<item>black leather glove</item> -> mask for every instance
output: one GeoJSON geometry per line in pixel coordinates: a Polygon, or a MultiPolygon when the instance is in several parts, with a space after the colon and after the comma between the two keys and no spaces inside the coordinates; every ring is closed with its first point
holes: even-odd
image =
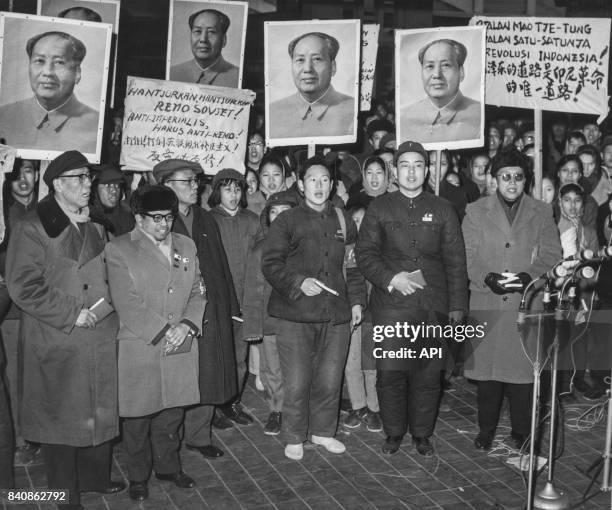
{"type": "Polygon", "coordinates": [[[513,291],[517,292],[522,293],[525,289],[531,282],[532,280],[531,276],[527,273],[526,272],[522,272],[517,274],[517,277],[522,285],[520,288],[517,288],[513,291]]]}
{"type": "Polygon", "coordinates": [[[494,293],[499,295],[503,295],[510,292],[513,292],[513,290],[507,290],[504,286],[499,283],[499,281],[505,278],[500,274],[491,272],[486,275],[484,282],[494,293]]]}

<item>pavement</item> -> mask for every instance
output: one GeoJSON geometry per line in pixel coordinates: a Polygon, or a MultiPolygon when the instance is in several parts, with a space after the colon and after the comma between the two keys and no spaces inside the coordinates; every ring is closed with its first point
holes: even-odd
{"type": "MultiPolygon", "coordinates": [[[[386,456],[379,451],[385,434],[366,431],[365,425],[349,430],[340,425],[337,437],[346,444],[347,452],[339,455],[328,453],[323,447],[306,444],[303,461],[293,461],[285,458],[280,436],[264,436],[263,428],[269,412],[264,393],[256,390],[252,380],[247,384],[242,404],[256,418],[253,424],[214,432],[214,443],[226,451],[222,458],[207,460],[194,451],[181,450],[183,470],[195,479],[197,486],[193,489],[179,489],[169,482],[162,482],[152,478],[149,483],[150,498],[141,504],[131,502],[126,491],[112,497],[90,494],[84,495],[82,502],[87,510],[114,510],[267,509],[292,510],[364,509],[465,510],[521,509],[526,507],[527,480],[520,470],[507,462],[519,463],[520,453],[510,447],[508,413],[505,407],[492,452],[476,451],[472,443],[477,434],[476,413],[476,386],[459,377],[443,398],[434,436],[435,456],[428,459],[418,455],[407,438],[398,455],[386,456]]],[[[554,466],[554,485],[568,496],[572,508],[587,509],[611,508],[610,493],[601,492],[601,475],[595,480],[588,501],[581,502],[591,479],[585,473],[591,464],[602,458],[605,443],[607,401],[570,400],[564,404],[563,425],[554,466]]],[[[19,488],[45,488],[44,466],[38,464],[16,468],[16,483],[19,488]]],[[[119,442],[114,449],[113,478],[127,480],[125,454],[119,442]]],[[[54,506],[46,504],[9,505],[0,503],[1,510],[50,509],[54,506]]],[[[549,472],[544,468],[538,476],[538,490],[542,486],[549,472]]],[[[546,432],[540,446],[543,457],[548,451],[546,432]]]]}

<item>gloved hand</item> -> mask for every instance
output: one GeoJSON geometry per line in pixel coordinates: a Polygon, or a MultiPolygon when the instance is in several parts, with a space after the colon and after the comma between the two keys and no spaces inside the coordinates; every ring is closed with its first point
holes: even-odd
{"type": "Polygon", "coordinates": [[[513,292],[517,292],[522,293],[532,280],[531,276],[527,273],[525,272],[521,272],[516,275],[522,285],[520,288],[515,288],[513,292]]]}
{"type": "Polygon", "coordinates": [[[502,295],[514,291],[514,289],[510,290],[506,289],[504,286],[499,283],[499,281],[505,279],[502,275],[498,273],[491,272],[486,275],[484,282],[495,294],[502,295]]]}

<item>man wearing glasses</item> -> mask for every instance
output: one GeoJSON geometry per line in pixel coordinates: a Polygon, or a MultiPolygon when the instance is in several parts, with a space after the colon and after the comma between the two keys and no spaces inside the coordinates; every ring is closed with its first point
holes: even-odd
{"type": "Polygon", "coordinates": [[[407,140],[399,146],[394,162],[394,172],[399,190],[377,198],[369,207],[363,219],[356,247],[357,262],[361,272],[373,285],[369,305],[373,317],[374,331],[387,331],[373,354],[377,361],[377,390],[383,427],[387,437],[381,451],[388,455],[397,453],[406,432],[410,432],[414,446],[421,455],[432,456],[435,451],[430,439],[434,430],[440,394],[441,371],[445,368],[443,357],[428,357],[426,348],[442,348],[440,335],[409,334],[396,325],[411,325],[444,326],[461,322],[467,310],[467,277],[464,247],[459,220],[453,206],[447,201],[424,190],[427,173],[427,153],[421,144],[407,140]],[[409,346],[415,355],[401,357],[391,356],[409,346]]]}
{"type": "Polygon", "coordinates": [[[119,236],[132,230],[136,224],[133,215],[121,202],[123,195],[126,181],[123,173],[112,165],[106,164],[93,167],[97,174],[92,184],[92,191],[90,210],[90,215],[92,220],[105,226],[107,232],[114,236],[119,236]]]}
{"type": "Polygon", "coordinates": [[[198,206],[198,183],[203,170],[199,164],[180,159],[171,159],[158,163],[153,169],[153,174],[157,182],[171,189],[178,199],[178,213],[172,228],[173,232],[184,234],[194,240],[200,269],[207,292],[207,305],[202,326],[202,335],[199,341],[199,376],[200,404],[187,410],[185,416],[185,442],[187,448],[198,452],[207,458],[217,458],[225,453],[212,444],[211,425],[226,429],[234,425],[219,412],[215,418],[215,406],[229,402],[238,392],[238,386],[233,334],[232,317],[241,314],[226,255],[217,224],[210,212],[198,206]]]}
{"type": "Polygon", "coordinates": [[[68,490],[66,502],[73,508],[80,508],[80,492],[93,491],[109,494],[124,490],[125,483],[110,481],[111,455],[111,440],[118,435],[116,338],[118,327],[117,314],[98,315],[90,309],[100,299],[110,302],[103,256],[104,242],[103,227],[90,221],[88,206],[91,190],[89,163],[79,151],[67,151],[50,163],[43,178],[49,189],[49,194],[15,226],[9,242],[6,267],[6,279],[11,298],[22,311],[21,324],[22,351],[20,360],[22,388],[20,406],[21,432],[25,440],[42,444],[48,488],[52,490],[68,490]]]}

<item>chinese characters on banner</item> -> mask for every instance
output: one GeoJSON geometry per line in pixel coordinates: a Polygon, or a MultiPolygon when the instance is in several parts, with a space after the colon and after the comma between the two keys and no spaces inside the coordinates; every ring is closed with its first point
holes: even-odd
{"type": "Polygon", "coordinates": [[[486,103],[500,106],[517,107],[578,113],[607,114],[608,106],[607,88],[610,32],[610,18],[533,18],[473,17],[470,24],[486,27],[486,86],[485,99],[486,103]]]}
{"type": "Polygon", "coordinates": [[[255,98],[255,93],[249,90],[243,90],[134,77],[128,77],[126,96],[121,157],[121,162],[127,170],[149,170],[157,163],[166,159],[183,159],[200,163],[206,173],[213,175],[223,168],[243,169],[250,107],[255,98]]]}
{"type": "Polygon", "coordinates": [[[362,27],[362,47],[361,58],[360,81],[360,111],[369,111],[371,108],[372,92],[373,88],[378,47],[378,40],[380,25],[376,24],[364,24],[362,27]]]}

